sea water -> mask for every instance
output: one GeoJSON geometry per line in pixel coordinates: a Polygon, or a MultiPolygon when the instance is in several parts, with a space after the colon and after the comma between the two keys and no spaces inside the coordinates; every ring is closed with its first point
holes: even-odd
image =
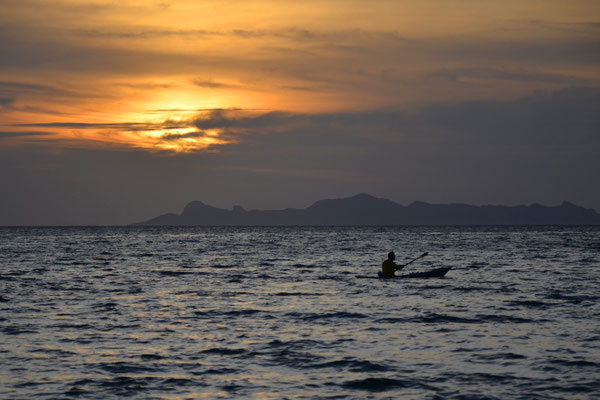
{"type": "Polygon", "coordinates": [[[578,227],[192,227],[181,228],[113,227],[47,228],[0,228],[0,397],[29,399],[110,398],[166,399],[177,398],[310,399],[416,398],[443,399],[573,399],[600,398],[600,228],[578,227]],[[404,268],[402,274],[445,266],[453,267],[445,278],[396,280],[356,279],[355,274],[375,276],[388,252],[396,251],[398,264],[407,262],[427,251],[430,255],[404,268]]]}

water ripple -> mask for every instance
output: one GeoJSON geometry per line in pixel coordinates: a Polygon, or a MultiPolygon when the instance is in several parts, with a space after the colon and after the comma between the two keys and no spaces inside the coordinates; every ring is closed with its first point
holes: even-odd
{"type": "Polygon", "coordinates": [[[600,270],[597,263],[600,228],[578,227],[171,227],[160,228],[116,227],[48,228],[0,228],[0,398],[269,398],[355,399],[359,398],[506,399],[599,398],[600,342],[600,270]],[[389,281],[354,279],[355,274],[374,276],[390,249],[405,263],[427,250],[430,255],[404,268],[410,274],[449,265],[452,269],[443,280],[420,279],[389,281]]]}

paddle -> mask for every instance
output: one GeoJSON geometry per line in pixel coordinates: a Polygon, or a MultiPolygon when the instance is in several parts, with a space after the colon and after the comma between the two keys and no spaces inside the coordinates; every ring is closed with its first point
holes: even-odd
{"type": "Polygon", "coordinates": [[[428,252],[426,252],[421,255],[417,257],[411,261],[407,263],[400,266],[402,268],[406,266],[407,266],[415,261],[428,255],[428,252]]]}
{"type": "MultiPolygon", "coordinates": [[[[428,252],[426,252],[407,263],[402,265],[398,265],[395,270],[399,270],[419,259],[424,257],[428,255],[428,252]]],[[[383,277],[381,272],[380,270],[377,277],[371,276],[369,276],[355,275],[356,278],[375,278],[379,279],[383,277]]],[[[417,275],[419,274],[418,272],[417,275]]]]}

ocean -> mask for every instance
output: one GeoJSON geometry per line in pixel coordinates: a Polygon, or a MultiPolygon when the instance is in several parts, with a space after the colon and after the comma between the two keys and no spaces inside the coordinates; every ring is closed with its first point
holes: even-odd
{"type": "Polygon", "coordinates": [[[122,398],[155,399],[384,399],[600,399],[600,227],[75,227],[0,228],[0,399],[99,399],[122,398]],[[391,280],[355,279],[355,274],[375,276],[389,251],[395,251],[398,263],[405,263],[427,251],[429,255],[406,267],[401,274],[448,266],[453,267],[444,278],[391,280]]]}

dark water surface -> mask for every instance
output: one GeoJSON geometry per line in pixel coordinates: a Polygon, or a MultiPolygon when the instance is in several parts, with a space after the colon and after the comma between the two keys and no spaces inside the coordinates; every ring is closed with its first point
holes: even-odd
{"type": "Polygon", "coordinates": [[[462,228],[454,227],[400,228],[375,227],[365,228],[95,228],[0,228],[0,398],[258,398],[320,398],[343,399],[368,398],[412,398],[583,399],[600,398],[600,229],[580,227],[554,228],[462,228]],[[395,250],[400,262],[405,262],[429,250],[429,256],[405,268],[408,273],[444,266],[454,267],[444,278],[388,281],[354,279],[355,274],[375,274],[389,250],[395,250]]]}

